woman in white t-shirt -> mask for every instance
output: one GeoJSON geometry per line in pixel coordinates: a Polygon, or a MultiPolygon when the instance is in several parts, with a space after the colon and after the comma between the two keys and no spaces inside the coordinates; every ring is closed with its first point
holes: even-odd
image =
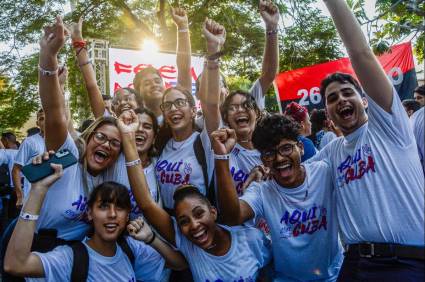
{"type": "Polygon", "coordinates": [[[146,179],[141,166],[141,162],[138,158],[134,132],[138,125],[138,121],[134,114],[128,117],[125,126],[120,120],[120,129],[126,132],[123,136],[123,148],[126,159],[131,166],[127,166],[129,179],[136,200],[145,217],[159,233],[162,237],[179,249],[187,259],[194,281],[237,281],[242,278],[246,281],[255,281],[261,268],[265,266],[270,260],[270,243],[259,229],[248,227],[229,227],[216,224],[217,211],[197,187],[190,185],[183,185],[179,186],[173,196],[175,219],[171,216],[153,200],[146,184],[146,179]]]}
{"type": "Polygon", "coordinates": [[[213,164],[209,134],[218,128],[220,122],[219,107],[219,64],[217,55],[225,39],[225,28],[211,20],[206,20],[203,27],[203,33],[207,41],[208,51],[209,56],[205,66],[203,84],[205,81],[207,94],[201,97],[201,105],[205,118],[205,126],[201,133],[196,131],[195,119],[197,111],[193,95],[186,89],[179,86],[167,89],[164,93],[161,108],[164,118],[164,125],[161,129],[157,139],[157,147],[161,153],[155,167],[164,207],[172,214],[174,205],[173,194],[177,187],[188,184],[194,185],[206,196],[212,175],[213,164]],[[201,162],[194,150],[194,144],[200,140],[205,156],[205,163],[201,162]]]}
{"type": "MultiPolygon", "coordinates": [[[[90,237],[85,238],[83,242],[89,256],[87,281],[135,281],[136,279],[146,281],[159,281],[164,267],[165,263],[178,269],[186,267],[186,263],[181,255],[154,235],[149,226],[140,219],[128,223],[131,205],[129,195],[125,186],[112,182],[105,182],[95,188],[91,194],[87,204],[88,208],[87,215],[92,227],[90,237]],[[118,244],[118,240],[125,240],[134,258],[134,270],[129,258],[121,248],[122,243],[118,244]],[[126,226],[132,238],[123,236],[126,226]],[[136,241],[147,242],[141,244],[136,241]],[[166,262],[159,254],[166,258],[166,262]]],[[[47,281],[71,281],[73,264],[84,263],[84,261],[74,261],[75,254],[70,246],[59,246],[47,253],[31,252],[31,246],[36,223],[44,199],[50,187],[63,173],[61,165],[53,164],[54,174],[33,184],[30,194],[21,214],[9,243],[5,259],[5,267],[6,271],[28,278],[33,277],[45,277],[47,281]]],[[[73,273],[74,276],[80,273],[73,273]]]]}
{"type": "MultiPolygon", "coordinates": [[[[145,108],[134,110],[139,122],[139,125],[135,133],[135,139],[137,147],[137,151],[142,164],[143,169],[146,176],[148,186],[152,197],[158,204],[162,205],[159,188],[155,172],[155,167],[157,159],[156,149],[154,147],[154,142],[157,136],[159,127],[157,120],[153,112],[145,108]]],[[[141,211],[138,207],[130,188],[130,196],[132,207],[130,218],[135,218],[141,215],[141,211]]]]}

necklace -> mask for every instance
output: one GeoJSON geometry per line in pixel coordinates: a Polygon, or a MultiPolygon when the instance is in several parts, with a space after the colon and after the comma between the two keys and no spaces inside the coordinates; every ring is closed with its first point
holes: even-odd
{"type": "Polygon", "coordinates": [[[182,143],[177,146],[175,146],[175,142],[178,142],[174,140],[174,138],[171,139],[171,148],[175,151],[179,150],[183,147],[186,142],[186,141],[190,139],[190,136],[184,140],[179,143],[182,143]]]}
{"type": "MultiPolygon", "coordinates": [[[[309,181],[305,168],[302,166],[305,177],[306,184],[307,186],[304,197],[302,200],[296,201],[292,201],[287,198],[287,196],[282,193],[277,189],[280,189],[276,187],[277,192],[281,199],[286,202],[290,204],[296,204],[304,202],[307,200],[309,194],[309,190],[310,186],[309,185],[309,181]]],[[[276,182],[275,180],[276,184],[279,184],[276,182]]]]}

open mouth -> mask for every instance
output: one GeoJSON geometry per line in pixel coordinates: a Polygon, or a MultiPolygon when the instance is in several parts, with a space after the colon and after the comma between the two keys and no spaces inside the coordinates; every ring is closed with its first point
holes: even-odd
{"type": "Polygon", "coordinates": [[[170,118],[170,120],[172,124],[176,124],[181,123],[179,122],[183,120],[183,116],[179,114],[175,114],[177,115],[172,115],[170,118]]]}
{"type": "Polygon", "coordinates": [[[292,175],[292,169],[293,167],[291,163],[280,163],[274,167],[275,171],[279,174],[280,177],[285,178],[286,178],[292,175]]]}
{"type": "Polygon", "coordinates": [[[240,116],[235,119],[236,123],[239,127],[246,126],[249,124],[249,117],[247,116],[240,116]]]}
{"type": "Polygon", "coordinates": [[[197,243],[199,245],[203,245],[208,239],[208,235],[206,230],[204,229],[201,230],[197,232],[192,234],[193,241],[197,243]]]}
{"type": "Polygon", "coordinates": [[[109,158],[109,154],[107,152],[100,150],[96,150],[94,154],[94,158],[97,163],[102,163],[108,159],[109,158]]]}
{"type": "Polygon", "coordinates": [[[350,106],[345,106],[343,107],[339,110],[339,114],[342,118],[343,120],[347,120],[351,118],[352,117],[354,113],[354,109],[350,106]]]}
{"type": "Polygon", "coordinates": [[[146,137],[143,135],[136,135],[135,139],[137,144],[142,144],[146,141],[146,137]]]}
{"type": "Polygon", "coordinates": [[[118,229],[119,225],[115,223],[107,223],[109,224],[104,224],[105,229],[109,232],[111,232],[111,233],[116,231],[118,229]]]}

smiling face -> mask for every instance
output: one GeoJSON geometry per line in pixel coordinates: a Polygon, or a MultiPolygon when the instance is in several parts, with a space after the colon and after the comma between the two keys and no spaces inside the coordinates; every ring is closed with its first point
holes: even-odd
{"type": "Polygon", "coordinates": [[[94,232],[94,236],[98,237],[101,241],[112,242],[117,240],[120,235],[126,227],[129,217],[129,210],[124,207],[121,207],[115,203],[111,202],[106,202],[102,200],[100,196],[97,196],[96,200],[93,204],[88,210],[88,219],[93,222],[94,232]]]}
{"type": "Polygon", "coordinates": [[[214,245],[214,240],[217,227],[215,222],[217,218],[217,212],[215,208],[206,204],[204,201],[196,197],[188,196],[177,204],[175,208],[176,219],[181,231],[186,237],[189,240],[196,245],[205,250],[209,249],[210,247],[214,245]]]}
{"type": "Polygon", "coordinates": [[[117,127],[111,124],[104,124],[95,129],[91,135],[87,143],[86,152],[87,168],[89,172],[93,175],[97,175],[107,168],[114,164],[118,157],[121,149],[120,150],[121,137],[119,131],[117,127]]]}
{"type": "Polygon", "coordinates": [[[257,117],[258,117],[253,105],[247,99],[244,95],[236,94],[231,99],[229,104],[227,108],[227,114],[226,121],[230,128],[234,129],[239,140],[250,138],[250,136],[254,130],[256,125],[257,117]]]}
{"type": "Polygon", "coordinates": [[[145,73],[141,79],[139,86],[139,89],[137,89],[142,96],[145,101],[149,103],[156,101],[160,102],[162,98],[165,88],[164,89],[164,84],[162,79],[157,73],[149,72],[150,73],[145,73]]]}
{"type": "Polygon", "coordinates": [[[421,93],[415,92],[414,94],[414,98],[421,106],[422,108],[425,104],[425,96],[420,94],[421,93]]]}
{"type": "Polygon", "coordinates": [[[328,85],[325,91],[326,103],[326,109],[330,119],[334,122],[337,127],[340,128],[344,135],[348,135],[364,124],[367,120],[367,116],[365,110],[365,106],[359,93],[351,83],[342,83],[335,81],[328,85]]]}
{"type": "Polygon", "coordinates": [[[120,116],[122,112],[126,111],[127,110],[134,110],[138,108],[138,105],[137,100],[135,94],[125,89],[119,89],[115,92],[115,96],[112,102],[113,110],[117,116],[120,116]]]}
{"type": "Polygon", "coordinates": [[[188,130],[189,128],[192,129],[193,125],[193,121],[196,116],[196,106],[191,106],[189,101],[183,93],[176,89],[171,89],[165,96],[161,105],[165,121],[171,129],[171,130],[176,132],[188,130]]]}
{"type": "Polygon", "coordinates": [[[301,166],[301,156],[304,154],[303,143],[292,140],[286,139],[282,139],[280,143],[276,146],[268,150],[261,152],[261,157],[264,165],[270,168],[272,174],[277,182],[282,186],[290,188],[297,187],[303,179],[300,180],[300,176],[302,179],[303,172],[301,166]]]}
{"type": "Polygon", "coordinates": [[[154,127],[152,119],[148,114],[144,113],[142,114],[138,114],[139,123],[139,127],[135,134],[136,136],[136,142],[137,150],[139,154],[143,154],[148,153],[154,142],[155,138],[155,136],[154,127]]]}

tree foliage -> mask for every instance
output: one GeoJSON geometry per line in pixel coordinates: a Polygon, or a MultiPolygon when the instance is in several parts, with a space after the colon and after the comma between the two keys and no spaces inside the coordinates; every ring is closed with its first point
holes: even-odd
{"type": "MultiPolygon", "coordinates": [[[[165,51],[174,51],[176,44],[176,29],[169,15],[170,2],[186,9],[189,16],[191,35],[192,53],[204,54],[204,40],[201,35],[201,25],[207,16],[223,24],[228,32],[225,46],[224,71],[228,76],[232,87],[248,88],[260,73],[265,37],[261,18],[257,10],[258,0],[217,1],[213,0],[176,0],[172,1],[158,0],[71,0],[72,12],[68,10],[68,0],[1,0],[0,5],[0,14],[4,20],[0,22],[0,41],[7,42],[10,49],[0,53],[0,76],[9,78],[7,90],[0,92],[0,121],[3,127],[19,128],[30,114],[39,106],[37,91],[37,53],[23,58],[20,50],[29,44],[37,43],[43,26],[53,21],[56,15],[65,15],[65,22],[75,21],[82,15],[85,20],[83,33],[86,38],[97,38],[109,41],[110,47],[139,47],[143,39],[151,38],[159,42],[160,48],[165,51]],[[15,117],[11,117],[12,110],[15,117]]],[[[278,0],[277,4],[281,13],[282,21],[280,28],[280,70],[288,70],[335,59],[341,57],[340,44],[330,19],[323,17],[318,9],[313,8],[314,0],[298,0],[284,1],[278,0]]],[[[72,49],[68,45],[61,54],[61,61],[67,64],[69,75],[67,90],[70,94],[70,104],[74,119],[79,123],[90,116],[87,97],[72,49]]],[[[269,110],[277,111],[276,99],[271,95],[267,98],[269,110]]],[[[273,88],[268,94],[273,95],[273,88]]]]}

